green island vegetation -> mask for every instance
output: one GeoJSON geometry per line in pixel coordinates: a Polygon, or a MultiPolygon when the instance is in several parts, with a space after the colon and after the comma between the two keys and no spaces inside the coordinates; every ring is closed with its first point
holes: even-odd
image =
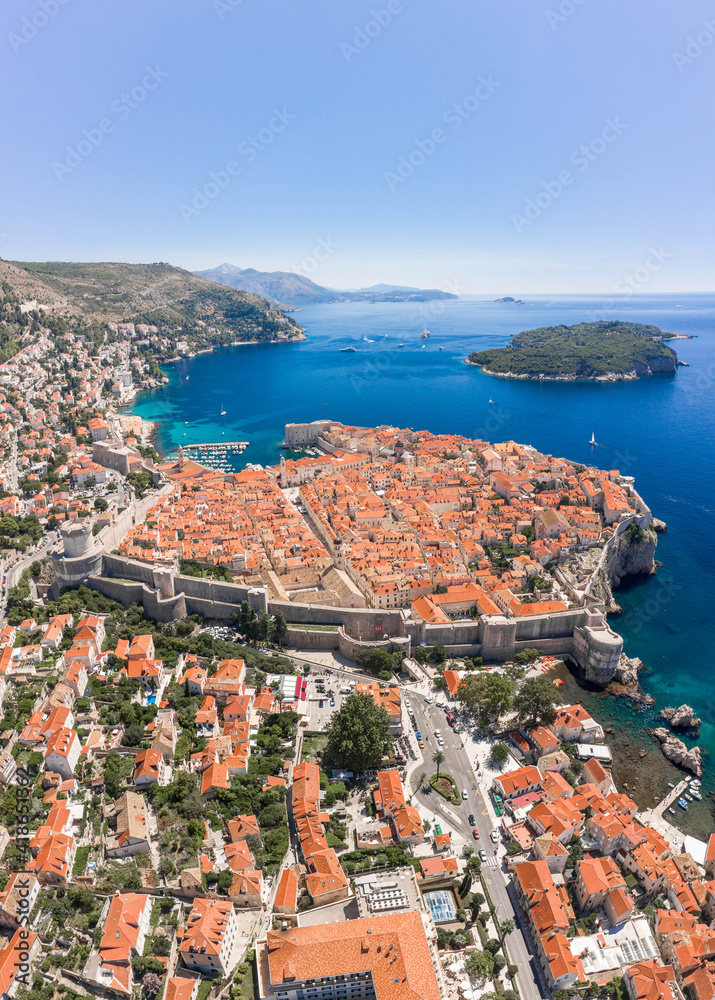
{"type": "Polygon", "coordinates": [[[470,353],[467,362],[480,367],[486,372],[531,378],[574,379],[592,380],[609,376],[625,376],[633,372],[638,376],[655,373],[671,373],[677,370],[678,361],[675,352],[662,341],[673,336],[654,326],[620,321],[583,322],[572,326],[553,326],[524,331],[513,337],[507,346],[470,353]]]}

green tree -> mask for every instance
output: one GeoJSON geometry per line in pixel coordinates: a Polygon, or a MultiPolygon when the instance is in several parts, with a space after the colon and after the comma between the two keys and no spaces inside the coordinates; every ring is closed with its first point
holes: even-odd
{"type": "Polygon", "coordinates": [[[549,725],[553,720],[557,705],[561,703],[561,698],[552,680],[545,676],[527,679],[514,697],[513,706],[517,713],[519,724],[522,728],[530,729],[540,725],[549,725]]]}
{"type": "Polygon", "coordinates": [[[109,505],[106,499],[102,497],[97,497],[94,502],[94,506],[97,511],[103,512],[107,510],[109,505]]]}
{"type": "Polygon", "coordinates": [[[437,777],[439,777],[439,772],[441,764],[443,764],[445,760],[445,755],[442,751],[438,749],[432,756],[432,762],[435,763],[437,770],[437,777]]]}
{"type": "Polygon", "coordinates": [[[434,663],[439,664],[444,663],[446,659],[446,649],[442,643],[436,643],[432,648],[429,657],[434,663]]]}
{"type": "Polygon", "coordinates": [[[499,718],[510,710],[512,704],[514,685],[504,674],[494,673],[471,675],[460,683],[457,692],[457,697],[479,721],[480,728],[485,729],[491,722],[498,722],[499,718]]]}
{"type": "Polygon", "coordinates": [[[272,622],[270,636],[271,641],[277,645],[282,649],[287,638],[288,627],[284,617],[279,610],[274,616],[272,622]]]}
{"type": "Polygon", "coordinates": [[[389,652],[382,648],[372,648],[374,649],[362,650],[356,655],[356,664],[376,676],[382,673],[387,673],[389,679],[392,669],[392,658],[389,652]]]}
{"type": "Polygon", "coordinates": [[[258,617],[256,629],[257,637],[260,641],[267,641],[269,637],[271,625],[271,619],[267,612],[262,612],[258,617]]]}
{"type": "Polygon", "coordinates": [[[354,769],[360,771],[377,766],[391,750],[393,741],[389,731],[390,727],[389,717],[385,709],[377,705],[371,695],[362,693],[353,693],[346,698],[341,708],[332,718],[328,728],[325,752],[328,758],[340,767],[354,769]]]}
{"type": "Polygon", "coordinates": [[[516,928],[515,921],[511,918],[507,918],[501,922],[500,933],[502,945],[506,936],[514,932],[516,928]]]}
{"type": "Polygon", "coordinates": [[[467,971],[481,978],[491,978],[494,967],[494,956],[488,951],[474,951],[469,955],[465,961],[465,967],[467,971]]]}
{"type": "Polygon", "coordinates": [[[490,758],[493,763],[500,767],[504,765],[509,758],[509,753],[508,749],[504,743],[499,742],[493,745],[491,751],[490,758]]]}
{"type": "Polygon", "coordinates": [[[419,774],[418,781],[418,790],[422,790],[426,787],[428,787],[428,777],[427,773],[423,771],[419,774]]]}
{"type": "Polygon", "coordinates": [[[515,654],[514,659],[515,663],[522,665],[532,662],[538,658],[541,655],[539,650],[535,648],[527,648],[515,654]]]}

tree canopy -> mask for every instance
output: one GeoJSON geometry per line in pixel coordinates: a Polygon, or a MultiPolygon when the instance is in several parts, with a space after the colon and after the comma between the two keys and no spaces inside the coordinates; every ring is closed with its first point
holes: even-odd
{"type": "Polygon", "coordinates": [[[370,694],[354,693],[346,698],[341,708],[333,717],[328,728],[328,738],[325,751],[328,758],[341,767],[360,771],[378,766],[391,749],[393,741],[389,731],[389,717],[385,709],[377,705],[370,694]]]}
{"type": "Polygon", "coordinates": [[[467,708],[479,721],[480,728],[485,728],[492,722],[498,721],[499,717],[508,712],[512,705],[513,694],[515,685],[505,675],[497,673],[470,675],[460,683],[457,692],[457,697],[464,703],[467,708]]]}
{"type": "Polygon", "coordinates": [[[549,725],[553,720],[557,705],[561,703],[561,698],[552,680],[548,677],[543,676],[526,680],[513,699],[513,706],[517,713],[519,724],[522,728],[529,729],[541,725],[549,725]]]}

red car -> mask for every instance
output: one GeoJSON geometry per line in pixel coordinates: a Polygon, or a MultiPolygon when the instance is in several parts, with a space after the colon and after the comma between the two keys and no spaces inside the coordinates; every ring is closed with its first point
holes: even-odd
{"type": "Polygon", "coordinates": [[[480,835],[478,830],[475,827],[472,832],[473,837],[476,841],[480,839],[480,835]]]}

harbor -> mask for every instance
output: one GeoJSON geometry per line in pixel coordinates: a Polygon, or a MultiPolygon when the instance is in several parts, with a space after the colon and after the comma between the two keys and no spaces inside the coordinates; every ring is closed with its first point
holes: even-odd
{"type": "Polygon", "coordinates": [[[192,458],[203,465],[227,473],[235,473],[234,461],[239,458],[249,445],[248,441],[230,441],[226,442],[214,442],[182,445],[183,451],[192,458]]]}

